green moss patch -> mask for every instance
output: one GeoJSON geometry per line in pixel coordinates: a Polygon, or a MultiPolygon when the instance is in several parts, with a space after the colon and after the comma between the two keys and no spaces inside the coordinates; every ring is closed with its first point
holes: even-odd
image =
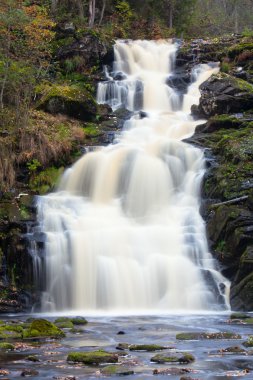
{"type": "Polygon", "coordinates": [[[132,344],[134,345],[130,345],[129,348],[130,351],[141,351],[152,352],[166,349],[167,347],[159,345],[151,344],[132,344]]]}
{"type": "Polygon", "coordinates": [[[4,325],[0,326],[0,339],[4,340],[13,339],[22,339],[23,335],[23,330],[22,326],[18,325],[4,325]]]}
{"type": "Polygon", "coordinates": [[[172,363],[187,364],[192,362],[196,360],[195,359],[194,356],[188,353],[184,353],[186,354],[175,354],[168,355],[158,354],[151,358],[151,362],[160,363],[158,364],[168,363],[172,363]]]}
{"type": "Polygon", "coordinates": [[[120,376],[124,376],[133,375],[134,373],[134,371],[127,367],[119,365],[111,365],[104,367],[101,371],[101,373],[106,376],[111,376],[115,375],[120,376]]]}
{"type": "Polygon", "coordinates": [[[253,347],[253,336],[250,336],[247,341],[242,344],[246,347],[253,347]]]}
{"type": "Polygon", "coordinates": [[[107,352],[102,350],[97,350],[99,351],[85,352],[70,352],[67,358],[67,361],[78,363],[82,363],[86,365],[97,365],[107,363],[117,363],[118,361],[118,357],[116,354],[107,352]]]}
{"type": "Polygon", "coordinates": [[[241,335],[228,332],[210,333],[204,333],[206,332],[201,333],[197,332],[192,332],[190,333],[180,333],[176,335],[176,339],[181,340],[196,340],[215,339],[219,339],[217,340],[224,339],[241,339],[241,335]]]}
{"type": "Polygon", "coordinates": [[[15,346],[12,344],[7,342],[3,342],[1,343],[0,344],[0,350],[11,350],[11,351],[15,349],[15,346]]]}
{"type": "Polygon", "coordinates": [[[24,331],[23,337],[26,338],[42,338],[46,337],[57,338],[61,338],[65,336],[65,333],[55,325],[52,323],[44,319],[35,319],[27,330],[24,331]]]}

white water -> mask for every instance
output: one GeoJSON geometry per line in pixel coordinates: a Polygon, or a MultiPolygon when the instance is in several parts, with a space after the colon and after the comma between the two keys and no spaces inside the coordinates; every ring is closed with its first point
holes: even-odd
{"type": "Polygon", "coordinates": [[[38,216],[41,229],[46,235],[44,267],[46,271],[46,287],[42,299],[43,310],[83,310],[87,312],[102,311],[140,312],[144,310],[150,313],[158,311],[171,312],[179,309],[186,311],[221,310],[228,308],[227,294],[228,284],[215,267],[215,263],[208,250],[205,234],[205,225],[199,213],[200,202],[199,191],[205,165],[202,151],[183,142],[184,138],[191,136],[198,122],[193,120],[189,114],[191,105],[198,103],[199,95],[198,85],[219,69],[206,65],[200,65],[195,71],[196,81],[190,86],[181,106],[177,93],[165,83],[173,69],[177,45],[166,42],[139,41],[133,42],[118,41],[115,46],[115,61],[112,75],[118,73],[126,79],[115,81],[108,75],[108,81],[100,84],[98,88],[98,102],[110,104],[114,110],[123,106],[135,112],[130,120],[126,122],[118,143],[84,155],[64,176],[57,192],[38,199],[38,216]],[[140,117],[138,110],[144,111],[148,117],[140,117]]]}

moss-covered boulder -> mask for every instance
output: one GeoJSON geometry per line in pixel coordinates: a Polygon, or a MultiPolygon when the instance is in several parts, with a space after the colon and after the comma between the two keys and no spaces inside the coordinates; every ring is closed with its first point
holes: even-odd
{"type": "Polygon", "coordinates": [[[85,325],[89,322],[83,317],[79,316],[78,316],[77,317],[71,318],[71,322],[75,325],[80,325],[78,326],[85,325]]]}
{"type": "Polygon", "coordinates": [[[158,354],[150,358],[151,362],[153,362],[161,364],[168,363],[172,363],[187,364],[192,362],[196,360],[195,359],[193,355],[188,353],[183,353],[185,354],[158,354]]]}
{"type": "Polygon", "coordinates": [[[91,120],[95,118],[97,111],[97,106],[95,100],[93,96],[84,86],[78,85],[66,85],[68,84],[60,85],[55,84],[51,86],[44,86],[43,88],[39,88],[38,92],[42,93],[42,95],[38,105],[38,108],[42,109],[52,114],[64,114],[69,116],[75,118],[83,120],[91,120]]]}
{"type": "Polygon", "coordinates": [[[78,363],[82,363],[86,365],[97,365],[107,363],[117,363],[118,361],[118,356],[114,353],[107,352],[102,350],[97,350],[99,351],[83,352],[72,352],[68,354],[67,361],[72,362],[78,363]]]}
{"type": "Polygon", "coordinates": [[[227,332],[210,333],[206,332],[186,332],[184,333],[180,333],[176,335],[176,339],[181,340],[196,340],[215,339],[220,340],[220,339],[224,340],[231,339],[241,339],[241,336],[238,334],[227,332]]]}
{"type": "Polygon", "coordinates": [[[151,352],[163,350],[167,348],[167,347],[159,345],[153,344],[131,344],[133,345],[129,345],[129,347],[128,347],[130,351],[142,351],[151,352]]]}
{"type": "Polygon", "coordinates": [[[31,324],[29,328],[25,330],[24,329],[23,336],[25,338],[43,338],[47,337],[56,338],[61,338],[65,336],[65,333],[59,328],[54,324],[44,319],[35,319],[31,324]]]}
{"type": "Polygon", "coordinates": [[[71,318],[63,317],[59,317],[61,318],[58,318],[54,321],[55,325],[59,328],[69,328],[71,329],[75,326],[74,325],[71,320],[71,318]]]}
{"type": "Polygon", "coordinates": [[[9,350],[13,351],[15,348],[16,347],[12,344],[8,342],[1,342],[0,345],[0,350],[4,351],[9,350]]]}
{"type": "Polygon", "coordinates": [[[253,336],[249,336],[249,338],[242,344],[246,347],[253,347],[253,336]]]}
{"type": "Polygon", "coordinates": [[[0,328],[0,340],[7,340],[12,339],[10,340],[17,339],[22,339],[24,330],[22,326],[17,324],[12,324],[14,325],[1,325],[0,328]]]}

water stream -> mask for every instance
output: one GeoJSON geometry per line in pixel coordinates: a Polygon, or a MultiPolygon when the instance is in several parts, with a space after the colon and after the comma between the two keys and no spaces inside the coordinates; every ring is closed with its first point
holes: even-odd
{"type": "Polygon", "coordinates": [[[124,107],[132,112],[132,117],[125,122],[123,130],[115,143],[85,155],[64,174],[57,192],[38,198],[38,214],[39,228],[46,236],[44,257],[40,259],[36,256],[37,273],[40,278],[45,272],[46,284],[42,297],[42,307],[43,311],[70,310],[90,312],[138,312],[151,314],[155,312],[219,310],[228,310],[228,282],[218,271],[217,265],[208,250],[205,232],[205,225],[199,213],[200,203],[200,187],[205,168],[203,151],[182,141],[194,133],[196,125],[200,123],[190,116],[190,107],[199,101],[199,85],[219,68],[214,65],[198,65],[192,74],[193,82],[183,97],[166,84],[174,69],[177,45],[167,41],[118,41],[115,45],[115,60],[112,72],[107,72],[107,80],[99,84],[97,99],[99,103],[107,103],[115,110],[124,107]]]}

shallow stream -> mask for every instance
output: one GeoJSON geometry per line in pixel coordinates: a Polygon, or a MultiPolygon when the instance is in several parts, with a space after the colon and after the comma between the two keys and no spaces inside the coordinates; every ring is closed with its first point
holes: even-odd
{"type": "MultiPolygon", "coordinates": [[[[198,380],[196,379],[221,380],[239,378],[253,379],[253,350],[242,345],[253,331],[252,326],[237,320],[233,321],[229,319],[229,314],[179,315],[139,316],[90,316],[86,325],[78,327],[74,333],[65,328],[66,337],[60,340],[45,339],[40,341],[32,340],[15,341],[15,350],[7,352],[0,351],[0,379],[10,379],[19,378],[24,370],[35,370],[39,374],[30,376],[30,378],[41,379],[97,379],[110,377],[114,379],[122,378],[122,375],[104,375],[103,370],[106,365],[90,366],[79,364],[67,363],[67,356],[69,352],[78,351],[91,351],[101,349],[119,354],[119,368],[124,367],[135,373],[127,376],[128,379],[163,379],[167,377],[172,380],[184,378],[198,380]],[[225,332],[240,334],[242,339],[205,339],[184,341],[176,339],[176,334],[184,332],[206,332],[210,333],[225,332]],[[186,352],[195,356],[195,362],[188,364],[175,364],[171,363],[163,364],[152,363],[151,358],[158,353],[164,354],[186,352]],[[165,350],[159,352],[131,351],[127,349],[123,351],[116,349],[119,343],[138,344],[154,344],[166,346],[165,350]],[[240,353],[225,353],[225,348],[239,346],[245,351],[240,353]],[[35,363],[26,359],[30,355],[36,355],[39,361],[35,363]],[[154,370],[167,370],[170,373],[153,375],[154,370]]],[[[29,316],[7,316],[8,323],[14,320],[25,321],[29,316]]],[[[54,322],[55,317],[42,316],[54,322]]]]}

